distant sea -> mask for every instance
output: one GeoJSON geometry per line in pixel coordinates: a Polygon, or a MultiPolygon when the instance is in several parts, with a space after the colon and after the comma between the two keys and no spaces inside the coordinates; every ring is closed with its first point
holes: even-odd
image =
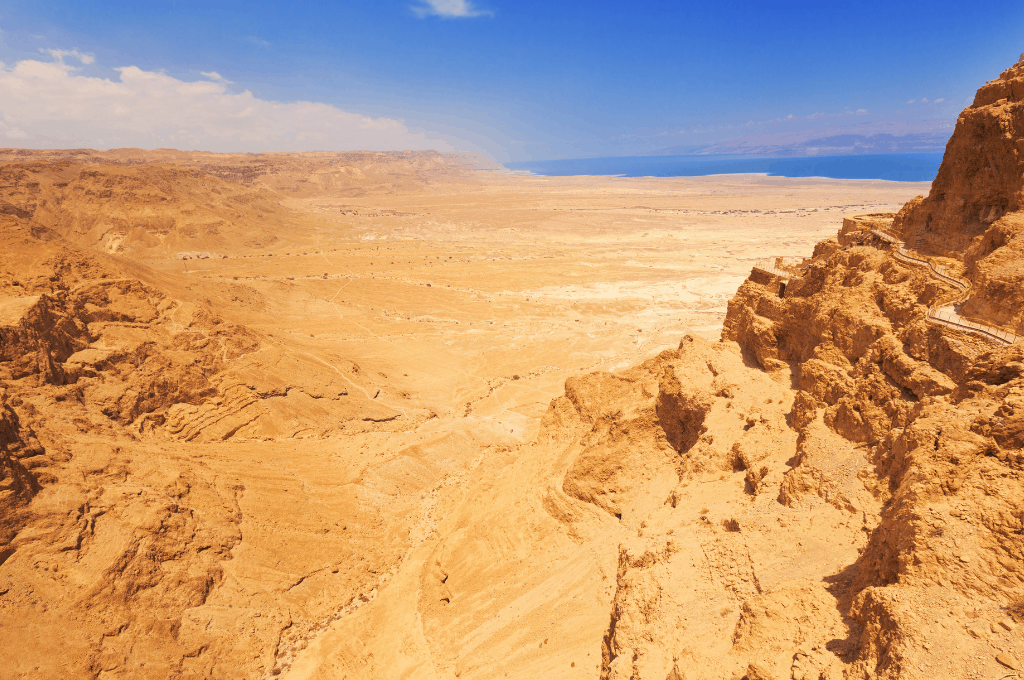
{"type": "Polygon", "coordinates": [[[942,158],[942,153],[912,153],[908,154],[894,154],[767,158],[730,155],[716,156],[637,156],[516,162],[503,164],[510,170],[529,171],[543,176],[608,175],[630,177],[664,177],[746,173],[758,173],[782,177],[824,177],[838,179],[870,179],[913,182],[934,180],[942,158]]]}

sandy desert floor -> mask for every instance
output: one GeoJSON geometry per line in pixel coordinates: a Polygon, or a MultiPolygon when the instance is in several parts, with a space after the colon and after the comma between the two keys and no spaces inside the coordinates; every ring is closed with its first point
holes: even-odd
{"type": "Polygon", "coordinates": [[[659,179],[549,178],[495,173],[479,186],[457,186],[445,191],[408,191],[339,199],[296,199],[287,203],[314,224],[304,235],[290,235],[287,248],[266,255],[146,262],[149,266],[193,280],[233,282],[250,286],[266,304],[263,310],[210,300],[236,321],[259,326],[298,350],[320,357],[335,353],[355,359],[381,384],[378,398],[393,407],[429,409],[446,419],[474,416],[500,422],[522,440],[570,375],[581,371],[622,369],[677,343],[684,332],[717,340],[728,302],[755,262],[776,256],[807,257],[818,240],[834,234],[844,214],[897,210],[907,198],[926,192],[929,184],[733,176],[659,179]]]}

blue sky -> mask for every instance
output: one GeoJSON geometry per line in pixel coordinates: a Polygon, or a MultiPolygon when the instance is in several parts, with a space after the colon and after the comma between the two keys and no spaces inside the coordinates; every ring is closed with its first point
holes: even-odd
{"type": "Polygon", "coordinates": [[[640,154],[664,147],[695,147],[744,135],[895,121],[928,127],[938,120],[953,121],[980,85],[1016,61],[1024,47],[1024,2],[982,2],[535,2],[531,0],[380,0],[376,2],[50,2],[10,0],[0,5],[0,146],[169,146],[222,151],[329,148],[433,148],[481,151],[500,161],[640,154]]]}

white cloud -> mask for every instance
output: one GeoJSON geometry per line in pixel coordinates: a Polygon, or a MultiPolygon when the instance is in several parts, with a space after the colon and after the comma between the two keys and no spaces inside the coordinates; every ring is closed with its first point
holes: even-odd
{"type": "Polygon", "coordinates": [[[94,56],[80,52],[78,49],[70,50],[49,49],[41,48],[40,52],[50,55],[56,61],[63,64],[66,57],[73,57],[77,59],[83,64],[92,64],[95,60],[94,56]]]}
{"type": "Polygon", "coordinates": [[[25,131],[19,128],[7,125],[3,120],[0,120],[0,139],[5,137],[12,140],[23,140],[28,138],[29,136],[25,131]]]}
{"type": "Polygon", "coordinates": [[[939,104],[947,100],[944,98],[938,98],[931,100],[927,98],[921,98],[920,100],[916,100],[912,99],[904,103],[910,105],[918,102],[921,104],[930,104],[934,105],[939,104]]]}
{"type": "Polygon", "coordinates": [[[205,71],[200,74],[211,80],[221,82],[227,84],[233,84],[233,81],[228,80],[215,71],[205,72],[205,71]]]}
{"type": "Polygon", "coordinates": [[[412,7],[413,11],[421,18],[428,16],[437,16],[447,18],[465,18],[483,16],[493,16],[492,12],[480,10],[469,0],[423,0],[423,4],[412,7]]]}
{"type": "Polygon", "coordinates": [[[374,118],[342,110],[329,104],[305,101],[283,102],[261,99],[248,92],[230,93],[223,78],[213,71],[203,73],[209,80],[186,82],[161,72],[148,71],[132,66],[118,68],[119,78],[109,78],[81,75],[77,68],[64,63],[63,57],[74,56],[84,63],[89,56],[52,49],[55,62],[24,60],[10,66],[0,62],[0,144],[11,139],[10,146],[79,147],[108,148],[132,146],[147,148],[165,147],[217,151],[380,150],[421,149],[454,150],[456,145],[439,135],[409,128],[402,121],[389,118],[374,118]]]}
{"type": "Polygon", "coordinates": [[[858,108],[855,113],[858,115],[864,115],[868,113],[867,109],[862,108],[858,108]]]}

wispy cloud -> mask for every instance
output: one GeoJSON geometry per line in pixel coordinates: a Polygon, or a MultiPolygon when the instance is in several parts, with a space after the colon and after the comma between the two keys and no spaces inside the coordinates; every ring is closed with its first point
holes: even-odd
{"type": "Polygon", "coordinates": [[[272,44],[268,41],[253,35],[245,36],[245,40],[259,47],[266,47],[272,44]]]}
{"type": "Polygon", "coordinates": [[[94,63],[95,57],[89,54],[83,53],[77,49],[69,50],[39,48],[41,53],[47,54],[60,64],[64,64],[67,57],[72,57],[76,59],[81,63],[87,65],[94,63]]]}
{"type": "Polygon", "coordinates": [[[201,74],[210,80],[220,82],[226,84],[233,84],[233,81],[228,80],[215,71],[208,72],[201,72],[201,74]]]}
{"type": "Polygon", "coordinates": [[[422,4],[413,6],[412,11],[422,18],[429,16],[436,16],[444,18],[468,18],[484,16],[493,16],[493,12],[479,9],[469,0],[423,0],[422,4]]]}
{"type": "Polygon", "coordinates": [[[116,68],[119,76],[113,78],[86,76],[62,60],[70,55],[85,63],[92,58],[72,51],[47,50],[56,61],[24,60],[11,65],[0,63],[0,145],[16,146],[165,147],[219,151],[334,150],[370,149],[375,150],[424,149],[455,150],[454,144],[436,134],[408,128],[403,121],[391,118],[373,118],[322,103],[306,101],[284,102],[261,99],[249,92],[229,93],[225,80],[214,71],[203,73],[207,80],[184,81],[159,71],[148,71],[132,66],[116,68]]]}
{"type": "Polygon", "coordinates": [[[912,105],[916,104],[921,105],[936,105],[941,104],[947,100],[943,97],[937,98],[930,100],[925,97],[918,99],[913,99],[906,101],[904,105],[912,105]]]}
{"type": "Polygon", "coordinates": [[[844,110],[830,113],[816,112],[805,115],[798,115],[790,114],[783,116],[769,119],[755,120],[751,119],[744,123],[722,123],[715,125],[696,126],[691,129],[681,128],[662,132],[657,135],[663,137],[692,134],[700,135],[731,130],[739,130],[790,127],[794,124],[800,125],[804,120],[813,121],[820,119],[849,119],[855,116],[863,116],[869,113],[867,109],[859,108],[855,110],[848,108],[844,110]]]}

